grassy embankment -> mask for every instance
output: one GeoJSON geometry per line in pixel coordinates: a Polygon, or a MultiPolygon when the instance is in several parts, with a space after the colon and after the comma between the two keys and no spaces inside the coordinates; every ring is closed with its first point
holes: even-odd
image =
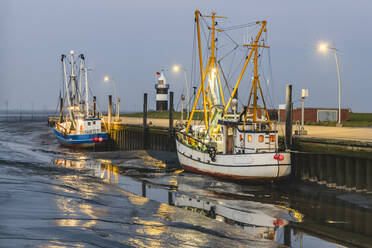
{"type": "MultiPolygon", "coordinates": [[[[344,127],[372,127],[372,113],[356,113],[350,112],[349,116],[349,120],[342,123],[344,127]]],[[[161,112],[153,111],[149,111],[148,114],[148,118],[152,118],[167,119],[169,118],[169,112],[167,111],[161,112]]],[[[333,126],[336,126],[336,122],[305,122],[306,125],[333,126]]],[[[121,116],[132,117],[138,117],[142,118],[143,114],[142,112],[138,112],[140,113],[121,114],[121,116]]],[[[204,113],[198,112],[194,114],[194,120],[201,120],[204,113]]],[[[174,112],[174,119],[176,120],[181,118],[181,112],[174,112]]],[[[187,114],[188,113],[184,112],[184,119],[186,118],[187,114]]]]}
{"type": "MultiPolygon", "coordinates": [[[[147,114],[147,118],[167,119],[169,118],[169,111],[164,111],[160,112],[154,111],[149,111],[147,114]]],[[[137,112],[139,113],[120,114],[120,116],[129,117],[137,117],[141,118],[143,117],[143,113],[141,112],[137,112]]],[[[180,120],[181,118],[181,112],[173,112],[173,118],[176,120],[180,120]]],[[[194,120],[201,120],[202,118],[203,113],[198,112],[194,114],[194,120]]],[[[183,113],[183,118],[186,119],[187,115],[187,111],[183,113]]]]}

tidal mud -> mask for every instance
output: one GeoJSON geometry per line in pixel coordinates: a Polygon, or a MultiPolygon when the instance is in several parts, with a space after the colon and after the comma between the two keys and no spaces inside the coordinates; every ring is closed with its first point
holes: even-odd
{"type": "Polygon", "coordinates": [[[5,123],[0,123],[0,247],[279,247],[283,246],[298,247],[372,247],[372,200],[370,195],[345,193],[335,190],[325,190],[321,187],[311,185],[286,182],[277,184],[258,184],[229,182],[206,176],[184,172],[179,166],[176,154],[159,151],[113,151],[109,152],[77,151],[61,147],[56,143],[51,129],[43,123],[9,125],[5,123]]]}

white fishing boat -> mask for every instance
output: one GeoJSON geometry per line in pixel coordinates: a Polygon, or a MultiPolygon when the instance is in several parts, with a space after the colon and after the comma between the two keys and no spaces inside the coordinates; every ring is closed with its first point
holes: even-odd
{"type": "Polygon", "coordinates": [[[103,144],[108,140],[109,136],[103,120],[102,115],[98,114],[95,100],[90,106],[89,101],[88,69],[84,64],[85,58],[83,54],[79,54],[80,64],[79,69],[75,68],[75,63],[74,52],[70,51],[70,75],[67,77],[66,59],[66,55],[62,55],[61,59],[63,71],[63,97],[60,102],[60,117],[54,128],[54,132],[59,143],[65,146],[84,148],[92,147],[103,144]],[[85,79],[84,92],[82,83],[83,77],[85,79]],[[75,71],[78,71],[78,75],[75,75],[75,71]],[[67,116],[63,116],[65,112],[67,116]]]}
{"type": "Polygon", "coordinates": [[[242,180],[253,179],[266,179],[275,180],[290,175],[291,169],[290,152],[279,151],[277,121],[271,121],[260,82],[260,76],[258,72],[259,61],[262,57],[258,50],[268,48],[266,40],[262,38],[262,34],[267,32],[267,21],[257,21],[253,25],[257,25],[257,32],[248,44],[239,45],[247,54],[242,68],[227,102],[225,102],[221,78],[225,78],[221,64],[217,59],[216,34],[230,29],[216,28],[216,19],[226,17],[216,16],[216,12],[209,15],[203,15],[197,10],[195,14],[199,59],[200,85],[194,101],[192,111],[184,128],[177,133],[176,138],[177,151],[180,164],[186,170],[216,176],[221,178],[242,180]],[[252,64],[252,81],[250,81],[250,92],[247,105],[238,114],[236,95],[248,64],[252,64]],[[200,17],[207,25],[210,32],[207,45],[208,51],[203,52],[209,56],[203,65],[202,48],[200,30],[200,17]],[[202,122],[198,125],[193,119],[196,112],[202,113],[202,122]],[[263,109],[258,106],[258,96],[262,98],[263,109]],[[197,110],[199,102],[202,108],[197,110]],[[204,19],[210,18],[209,22],[204,19]]]}

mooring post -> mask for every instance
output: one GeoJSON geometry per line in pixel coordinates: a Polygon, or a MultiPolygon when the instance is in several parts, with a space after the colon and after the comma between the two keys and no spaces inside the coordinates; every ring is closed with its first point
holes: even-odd
{"type": "Polygon", "coordinates": [[[317,157],[318,157],[317,161],[318,165],[318,172],[319,174],[317,183],[320,184],[325,184],[326,182],[325,177],[326,179],[326,171],[324,157],[322,154],[318,154],[317,157]]]}
{"type": "Polygon", "coordinates": [[[145,197],[146,197],[146,183],[144,182],[142,182],[142,196],[145,197]]]}
{"type": "Polygon", "coordinates": [[[173,192],[172,191],[168,191],[168,205],[172,205],[171,206],[173,205],[174,206],[173,196],[173,192]]]}
{"type": "Polygon", "coordinates": [[[64,98],[60,97],[60,113],[59,122],[62,122],[63,116],[63,99],[64,98]]]}
{"type": "Polygon", "coordinates": [[[111,123],[112,107],[112,95],[109,95],[108,98],[108,128],[110,132],[111,130],[111,123]]]}
{"type": "Polygon", "coordinates": [[[147,125],[147,93],[144,93],[143,111],[143,128],[145,129],[147,125]]]}
{"type": "Polygon", "coordinates": [[[93,116],[96,117],[96,96],[93,96],[93,116]]]}
{"type": "Polygon", "coordinates": [[[327,186],[333,188],[337,187],[336,186],[336,169],[334,156],[330,155],[328,155],[326,156],[327,170],[327,186]]]}
{"type": "Polygon", "coordinates": [[[357,158],[356,161],[355,166],[356,164],[356,190],[357,192],[361,192],[366,190],[366,170],[365,163],[364,159],[357,158]]]}
{"type": "Polygon", "coordinates": [[[174,92],[171,91],[170,93],[169,104],[170,108],[169,106],[169,131],[171,137],[173,134],[173,111],[174,107],[173,102],[174,96],[174,92]]]}
{"type": "Polygon", "coordinates": [[[366,162],[366,187],[367,193],[372,194],[372,160],[368,159],[366,162]]]}
{"type": "Polygon", "coordinates": [[[354,190],[356,189],[355,180],[355,167],[353,163],[352,162],[352,158],[345,158],[345,182],[346,190],[349,191],[354,190]]]}
{"type": "Polygon", "coordinates": [[[147,131],[147,93],[144,93],[143,106],[143,149],[147,149],[147,131]]]}
{"type": "Polygon", "coordinates": [[[285,131],[286,139],[286,149],[291,149],[292,147],[292,85],[288,84],[286,86],[286,133],[285,131]]]}
{"type": "Polygon", "coordinates": [[[344,160],[339,156],[337,156],[336,159],[336,188],[339,189],[344,189],[345,187],[345,169],[344,160]]]}
{"type": "Polygon", "coordinates": [[[284,228],[284,245],[289,246],[287,247],[291,247],[291,227],[290,229],[289,225],[285,225],[284,228]]]}

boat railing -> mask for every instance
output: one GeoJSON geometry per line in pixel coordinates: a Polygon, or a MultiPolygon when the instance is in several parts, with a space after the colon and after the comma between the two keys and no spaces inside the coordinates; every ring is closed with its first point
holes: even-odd
{"type": "Polygon", "coordinates": [[[248,147],[234,146],[234,148],[244,150],[250,150],[256,152],[254,153],[258,153],[271,152],[276,151],[276,148],[252,148],[248,147]]]}
{"type": "Polygon", "coordinates": [[[217,148],[210,144],[208,144],[188,134],[178,131],[176,131],[176,136],[179,141],[184,144],[195,149],[202,151],[206,151],[214,149],[216,149],[217,148]]]}

